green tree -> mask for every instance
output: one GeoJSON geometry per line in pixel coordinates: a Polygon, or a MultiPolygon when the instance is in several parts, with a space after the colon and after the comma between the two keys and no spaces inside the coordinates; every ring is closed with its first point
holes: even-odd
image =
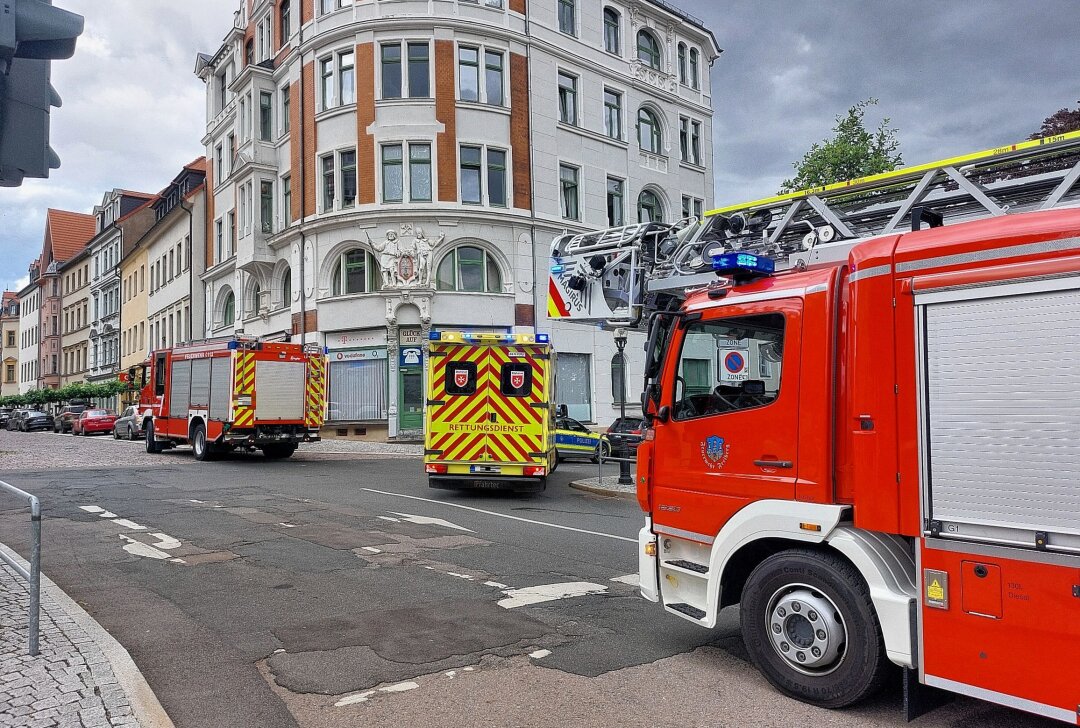
{"type": "Polygon", "coordinates": [[[877,105],[877,99],[869,98],[850,107],[845,115],[837,115],[833,136],[813,145],[800,161],[793,163],[797,175],[782,182],[781,194],[855,178],[891,171],[903,164],[896,129],[889,126],[890,118],[884,118],[875,130],[871,131],[866,128],[864,119],[867,107],[877,105]]]}

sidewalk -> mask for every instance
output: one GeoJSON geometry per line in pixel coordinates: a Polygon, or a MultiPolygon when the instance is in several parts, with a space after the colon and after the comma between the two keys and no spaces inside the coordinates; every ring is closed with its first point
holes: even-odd
{"type": "Polygon", "coordinates": [[[618,485],[618,475],[606,475],[602,477],[579,479],[571,482],[570,487],[575,489],[606,496],[628,499],[632,500],[636,498],[636,485],[618,485]]]}
{"type": "MultiPolygon", "coordinates": [[[[127,652],[105,630],[43,574],[41,580],[40,654],[34,658],[27,654],[29,593],[26,582],[0,561],[0,726],[39,728],[172,728],[172,724],[127,652]]],[[[0,544],[0,548],[13,555],[12,551],[0,544]]]]}

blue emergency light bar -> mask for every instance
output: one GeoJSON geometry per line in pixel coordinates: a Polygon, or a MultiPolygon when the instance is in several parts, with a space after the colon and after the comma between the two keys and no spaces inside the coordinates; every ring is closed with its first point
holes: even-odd
{"type": "Polygon", "coordinates": [[[746,278],[758,276],[771,276],[775,271],[775,263],[771,258],[743,252],[726,252],[712,256],[712,266],[717,275],[731,275],[737,278],[746,278]]]}

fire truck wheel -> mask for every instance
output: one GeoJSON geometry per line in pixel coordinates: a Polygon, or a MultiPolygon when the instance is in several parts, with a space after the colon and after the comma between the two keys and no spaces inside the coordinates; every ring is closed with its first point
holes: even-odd
{"type": "Polygon", "coordinates": [[[156,454],[162,452],[163,448],[161,444],[156,442],[154,427],[152,421],[147,423],[145,430],[146,453],[151,454],[156,454]]]}
{"type": "Polygon", "coordinates": [[[202,423],[197,423],[192,427],[191,438],[193,452],[195,459],[199,461],[206,461],[212,459],[213,453],[211,446],[207,441],[205,427],[202,423]]]}
{"type": "Polygon", "coordinates": [[[740,612],[743,637],[754,664],[778,690],[796,699],[824,708],[841,708],[865,699],[883,687],[889,667],[881,636],[879,622],[865,581],[851,564],[837,555],[805,549],[792,549],[769,557],[754,569],[743,588],[740,612]]]}

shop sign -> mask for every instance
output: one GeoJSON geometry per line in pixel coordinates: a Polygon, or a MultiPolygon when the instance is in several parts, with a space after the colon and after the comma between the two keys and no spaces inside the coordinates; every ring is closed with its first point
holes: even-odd
{"type": "Polygon", "coordinates": [[[329,355],[330,362],[362,361],[381,360],[387,359],[387,351],[384,347],[379,349],[365,349],[353,350],[331,351],[329,355]]]}

